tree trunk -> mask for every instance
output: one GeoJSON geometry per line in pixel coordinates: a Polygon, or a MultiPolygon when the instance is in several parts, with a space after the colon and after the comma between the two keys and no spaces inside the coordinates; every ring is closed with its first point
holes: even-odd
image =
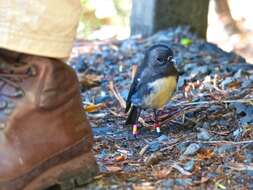
{"type": "Polygon", "coordinates": [[[133,0],[132,4],[131,27],[131,34],[141,34],[147,36],[159,30],[165,29],[172,26],[185,25],[189,25],[192,31],[196,32],[199,37],[206,38],[206,33],[207,29],[209,0],[133,0]]]}

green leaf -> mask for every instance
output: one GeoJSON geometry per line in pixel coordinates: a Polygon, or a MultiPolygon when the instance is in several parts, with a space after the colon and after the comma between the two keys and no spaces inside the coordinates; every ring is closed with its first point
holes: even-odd
{"type": "Polygon", "coordinates": [[[219,189],[225,190],[226,188],[223,184],[217,183],[219,184],[216,184],[219,189]]]}
{"type": "Polygon", "coordinates": [[[180,44],[186,46],[188,46],[192,44],[192,40],[188,38],[184,37],[186,38],[182,38],[180,41],[180,44]]]}

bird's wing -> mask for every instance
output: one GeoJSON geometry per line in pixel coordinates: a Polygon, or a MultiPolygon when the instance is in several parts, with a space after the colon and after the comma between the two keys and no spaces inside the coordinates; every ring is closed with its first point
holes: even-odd
{"type": "MultiPolygon", "coordinates": [[[[147,91],[149,91],[148,84],[148,80],[150,80],[150,76],[149,78],[148,75],[135,75],[140,77],[136,79],[138,81],[132,83],[129,94],[127,103],[126,112],[129,112],[125,124],[128,125],[136,124],[140,115],[142,108],[142,104],[144,95],[151,93],[147,91]]],[[[144,71],[143,71],[144,73],[146,72],[144,71]]]]}
{"type": "Polygon", "coordinates": [[[126,103],[126,107],[125,112],[127,113],[129,110],[131,106],[131,100],[132,96],[136,91],[137,87],[139,84],[141,80],[142,72],[144,72],[146,65],[146,60],[144,60],[138,68],[133,80],[132,84],[131,84],[127,99],[126,103]]]}

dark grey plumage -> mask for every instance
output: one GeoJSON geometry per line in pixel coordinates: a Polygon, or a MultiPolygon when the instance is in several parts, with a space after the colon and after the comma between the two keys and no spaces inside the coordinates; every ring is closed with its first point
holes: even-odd
{"type": "Polygon", "coordinates": [[[142,108],[148,108],[143,102],[143,98],[153,94],[153,89],[148,85],[159,79],[169,76],[173,76],[178,77],[178,73],[176,69],[173,64],[173,53],[171,49],[167,46],[163,44],[158,44],[151,47],[146,51],[144,60],[139,66],[136,73],[131,86],[129,92],[127,99],[125,112],[129,112],[126,122],[127,125],[132,124],[136,124],[142,108]]]}

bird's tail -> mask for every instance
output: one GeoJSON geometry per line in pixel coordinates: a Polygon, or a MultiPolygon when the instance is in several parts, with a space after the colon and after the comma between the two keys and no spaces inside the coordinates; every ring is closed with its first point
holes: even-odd
{"type": "Polygon", "coordinates": [[[134,106],[133,105],[130,109],[128,116],[126,120],[126,123],[124,124],[129,125],[133,125],[137,123],[138,121],[139,115],[140,117],[141,108],[134,106]]]}

